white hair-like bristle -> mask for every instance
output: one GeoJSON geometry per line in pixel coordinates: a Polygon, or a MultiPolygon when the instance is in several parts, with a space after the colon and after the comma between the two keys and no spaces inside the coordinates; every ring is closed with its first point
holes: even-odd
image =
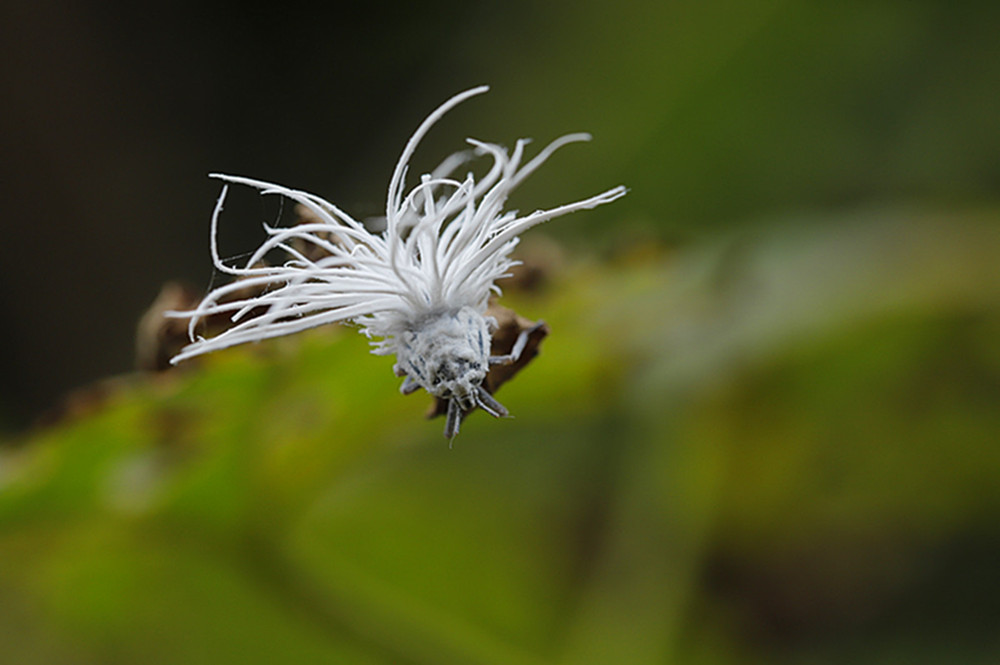
{"type": "Polygon", "coordinates": [[[590,139],[588,134],[573,134],[557,139],[524,164],[525,139],[517,141],[513,150],[469,139],[470,149],[454,154],[407,192],[404,183],[410,159],[427,131],[454,106],[489,89],[484,85],[454,96],[427,117],[406,144],[389,182],[384,231],[375,234],[335,205],[313,194],[243,177],[211,174],[225,182],[212,216],[210,248],[215,268],[240,279],[210,291],[195,309],[170,315],[189,318],[190,342],[171,363],[230,346],[289,334],[330,323],[346,322],[358,325],[363,333],[377,340],[375,354],[397,353],[397,336],[429,317],[470,306],[482,314],[491,292],[498,292],[495,282],[515,263],[509,257],[522,232],[551,218],[615,201],[627,192],[621,185],[584,200],[522,216],[503,210],[510,193],[562,145],[590,139]],[[230,184],[254,187],[263,195],[279,195],[305,206],[314,219],[304,224],[279,228],[265,227],[268,239],[237,267],[224,263],[218,251],[216,230],[230,184]],[[225,313],[234,325],[214,337],[203,339],[195,335],[200,321],[206,317],[225,313]],[[493,159],[493,165],[482,179],[454,174],[470,160],[483,155],[493,159]],[[281,265],[260,267],[261,260],[276,249],[288,257],[281,265]],[[322,258],[293,246],[321,249],[322,258]]]}

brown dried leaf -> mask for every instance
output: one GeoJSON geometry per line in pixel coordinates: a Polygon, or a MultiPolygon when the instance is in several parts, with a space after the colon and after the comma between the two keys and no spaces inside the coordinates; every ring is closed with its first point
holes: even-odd
{"type": "MultiPolygon", "coordinates": [[[[189,285],[176,282],[166,282],[153,303],[140,319],[137,329],[136,344],[136,368],[145,371],[163,371],[171,368],[169,360],[190,342],[188,334],[189,319],[165,317],[167,311],[186,311],[196,308],[203,295],[189,285]]],[[[200,335],[211,336],[220,332],[232,325],[229,315],[223,313],[200,318],[197,329],[200,335]]],[[[232,292],[225,300],[229,301],[252,298],[260,294],[262,287],[249,287],[232,292]]],[[[247,316],[258,316],[262,311],[252,310],[247,316]]]]}

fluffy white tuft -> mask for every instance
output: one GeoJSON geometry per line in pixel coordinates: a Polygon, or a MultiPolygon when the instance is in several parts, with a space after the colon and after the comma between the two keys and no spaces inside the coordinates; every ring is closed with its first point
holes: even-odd
{"type": "Polygon", "coordinates": [[[396,353],[399,336],[431,317],[470,306],[482,314],[496,282],[514,263],[509,256],[523,231],[558,216],[611,202],[627,193],[622,185],[585,200],[522,216],[502,210],[509,194],[561,146],[591,138],[586,134],[570,134],[551,143],[529,161],[522,163],[527,140],[518,140],[511,152],[501,146],[468,139],[471,149],[454,154],[406,193],[405,179],[411,157],[424,135],[444,114],[462,102],[489,89],[484,85],[454,96],[433,112],[418,128],[403,150],[389,183],[384,231],[375,234],[336,206],[313,194],[243,177],[211,174],[225,183],[212,215],[210,248],[216,269],[240,278],[236,282],[212,290],[194,310],[171,314],[190,319],[189,332],[192,341],[171,362],[238,344],[289,334],[333,322],[355,323],[369,337],[379,338],[374,353],[396,353]],[[217,227],[230,182],[259,189],[262,195],[277,194],[305,206],[318,221],[282,228],[264,227],[269,237],[239,268],[223,263],[217,248],[217,227]],[[204,317],[227,313],[234,325],[211,339],[196,338],[197,325],[204,317]],[[463,165],[478,156],[489,156],[494,161],[488,173],[478,182],[470,172],[463,177],[454,175],[463,165]],[[265,256],[277,249],[288,255],[282,266],[258,267],[265,256]],[[316,253],[295,249],[295,244],[320,249],[324,258],[308,258],[316,253]],[[252,291],[253,297],[238,297],[252,291]]]}

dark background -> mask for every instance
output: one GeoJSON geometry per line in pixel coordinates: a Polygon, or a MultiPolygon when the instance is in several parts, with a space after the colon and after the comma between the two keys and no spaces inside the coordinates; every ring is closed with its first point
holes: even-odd
{"type": "MultiPolygon", "coordinates": [[[[495,3],[470,2],[275,4],[72,2],[7,2],[0,16],[0,56],[3,234],[0,285],[0,409],[8,428],[27,424],[69,389],[131,368],[135,322],[166,280],[180,278],[206,288],[213,277],[207,251],[208,219],[218,186],[204,176],[213,171],[250,175],[316,192],[361,217],[379,213],[388,176],[406,137],[431,108],[459,90],[489,82],[494,91],[452,114],[430,137],[422,158],[429,164],[470,136],[509,144],[522,135],[545,141],[568,131],[592,131],[596,142],[556,160],[523,191],[524,207],[543,207],[625,182],[633,193],[612,209],[555,225],[549,232],[581,249],[598,252],[638,238],[687,238],[768,218],[888,206],[965,208],[996,204],[1000,182],[1000,58],[997,45],[1000,9],[994,2],[737,2],[495,3]]],[[[224,226],[224,253],[248,250],[274,211],[246,194],[224,226]]]]}

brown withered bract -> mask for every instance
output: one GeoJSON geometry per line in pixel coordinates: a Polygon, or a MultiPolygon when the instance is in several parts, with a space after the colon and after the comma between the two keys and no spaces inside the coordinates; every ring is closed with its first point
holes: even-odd
{"type": "Polygon", "coordinates": [[[188,343],[188,325],[186,321],[163,316],[167,311],[182,311],[196,305],[202,294],[187,284],[172,281],[165,283],[154,301],[141,317],[138,323],[136,333],[135,362],[137,369],[147,371],[162,371],[171,367],[169,360],[181,348],[188,343]]]}
{"type": "MultiPolygon", "coordinates": [[[[172,367],[169,361],[181,348],[190,343],[187,320],[164,316],[165,312],[190,310],[201,300],[202,294],[189,285],[176,282],[166,282],[154,302],[141,317],[137,327],[136,344],[136,368],[145,371],[164,371],[172,367]]],[[[198,330],[199,334],[215,335],[232,324],[227,314],[216,314],[202,319],[198,330]]],[[[233,299],[251,296],[260,289],[249,288],[231,295],[233,299]]]]}
{"type": "MultiPolygon", "coordinates": [[[[163,316],[170,311],[185,311],[195,308],[204,295],[189,285],[176,282],[166,282],[154,302],[141,317],[137,328],[136,347],[136,368],[145,371],[164,371],[172,367],[169,360],[191,341],[188,334],[188,322],[182,319],[163,316]]],[[[214,314],[202,318],[197,333],[207,336],[217,335],[231,325],[229,317],[223,314],[214,314]]],[[[293,239],[289,245],[309,259],[315,261],[330,255],[327,251],[316,245],[293,239]]],[[[310,209],[298,204],[294,209],[298,218],[296,224],[310,224],[320,221],[310,209]]],[[[262,288],[249,288],[232,293],[224,300],[232,301],[250,298],[262,292],[262,288]]],[[[330,243],[341,244],[335,233],[322,234],[330,243]]],[[[263,267],[268,264],[262,261],[254,267],[263,267]]]]}

